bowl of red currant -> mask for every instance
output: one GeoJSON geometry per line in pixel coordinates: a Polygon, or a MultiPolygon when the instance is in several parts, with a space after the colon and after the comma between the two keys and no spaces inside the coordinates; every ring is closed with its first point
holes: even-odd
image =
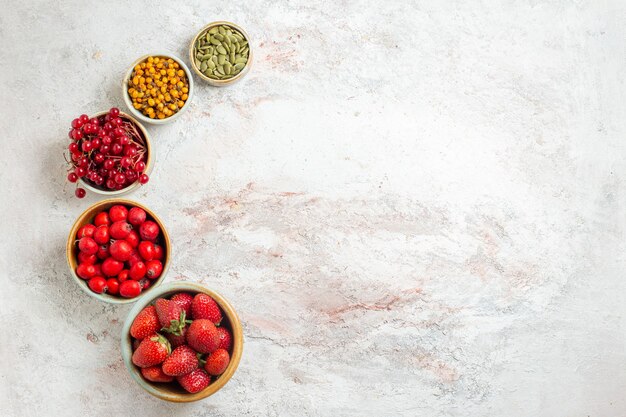
{"type": "Polygon", "coordinates": [[[94,204],[82,213],[75,222],[68,237],[66,249],[67,260],[72,278],[88,295],[108,303],[121,304],[134,302],[138,296],[146,294],[162,283],[169,265],[171,257],[170,253],[171,247],[169,235],[163,223],[154,212],[142,204],[129,200],[116,198],[104,200],[94,204]]]}
{"type": "Polygon", "coordinates": [[[83,198],[88,190],[95,193],[112,197],[128,193],[148,182],[154,159],[148,132],[136,119],[116,108],[112,108],[108,111],[100,112],[91,117],[83,114],[72,120],[69,134],[70,142],[65,158],[68,164],[67,180],[77,185],[74,192],[77,198],[83,198]]]}

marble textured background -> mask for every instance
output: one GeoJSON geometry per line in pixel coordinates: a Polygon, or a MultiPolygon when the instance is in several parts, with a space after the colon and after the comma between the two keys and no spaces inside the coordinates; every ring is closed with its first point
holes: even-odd
{"type": "Polygon", "coordinates": [[[233,416],[626,416],[625,144],[626,4],[621,1],[358,1],[222,2],[26,1],[3,0],[0,18],[0,94],[3,98],[0,170],[2,219],[0,315],[4,330],[0,350],[0,415],[14,417],[42,415],[233,416]],[[238,22],[253,36],[257,62],[243,82],[221,90],[197,82],[196,96],[185,116],[169,126],[149,127],[158,154],[150,184],[130,196],[156,210],[171,230],[175,258],[167,279],[201,281],[233,301],[244,324],[246,344],[239,371],[221,392],[198,404],[174,405],[151,398],[130,380],[119,356],[119,332],[129,307],[107,306],[87,297],[69,279],[63,247],[71,223],[96,197],[77,200],[65,179],[62,155],[71,118],[122,104],[119,82],[130,62],[149,51],[169,50],[185,58],[189,40],[202,25],[219,18],[238,22]]]}

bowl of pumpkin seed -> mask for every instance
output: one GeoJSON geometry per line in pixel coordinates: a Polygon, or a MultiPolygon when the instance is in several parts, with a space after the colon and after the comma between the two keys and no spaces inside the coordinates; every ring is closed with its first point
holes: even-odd
{"type": "Polygon", "coordinates": [[[252,52],[247,33],[239,26],[230,22],[218,21],[207,25],[195,36],[190,46],[190,60],[194,71],[204,80],[214,86],[226,86],[239,80],[249,71],[252,61],[252,52]]]}

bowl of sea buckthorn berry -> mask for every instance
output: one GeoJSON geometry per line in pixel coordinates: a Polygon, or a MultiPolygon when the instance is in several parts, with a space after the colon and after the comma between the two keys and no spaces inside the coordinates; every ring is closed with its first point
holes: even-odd
{"type": "Polygon", "coordinates": [[[171,54],[161,53],[155,53],[143,56],[134,62],[126,74],[122,84],[123,98],[132,115],[143,122],[155,124],[166,124],[176,119],[188,108],[193,95],[194,85],[190,70],[181,59],[171,54]]]}

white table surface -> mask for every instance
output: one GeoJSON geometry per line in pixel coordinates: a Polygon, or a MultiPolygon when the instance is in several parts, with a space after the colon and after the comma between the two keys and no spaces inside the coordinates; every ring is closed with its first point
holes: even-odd
{"type": "Polygon", "coordinates": [[[437,416],[626,416],[626,192],[626,88],[626,4],[621,1],[357,1],[223,2],[29,1],[6,0],[0,18],[0,96],[2,215],[0,311],[4,333],[0,345],[0,415],[5,416],[437,416]],[[64,257],[64,243],[74,219],[98,197],[74,198],[62,158],[72,117],[123,105],[119,84],[129,64],[149,51],[169,50],[187,59],[188,43],[202,25],[221,18],[241,24],[253,38],[256,59],[251,72],[240,84],[217,90],[199,80],[190,111],[170,126],[149,127],[158,155],[150,183],[130,196],[154,209],[170,228],[175,258],[166,280],[201,281],[233,301],[243,321],[246,344],[239,370],[222,391],[205,401],[180,406],[148,397],[129,377],[119,355],[119,332],[129,308],[106,305],[84,295],[70,279],[64,257]]]}

